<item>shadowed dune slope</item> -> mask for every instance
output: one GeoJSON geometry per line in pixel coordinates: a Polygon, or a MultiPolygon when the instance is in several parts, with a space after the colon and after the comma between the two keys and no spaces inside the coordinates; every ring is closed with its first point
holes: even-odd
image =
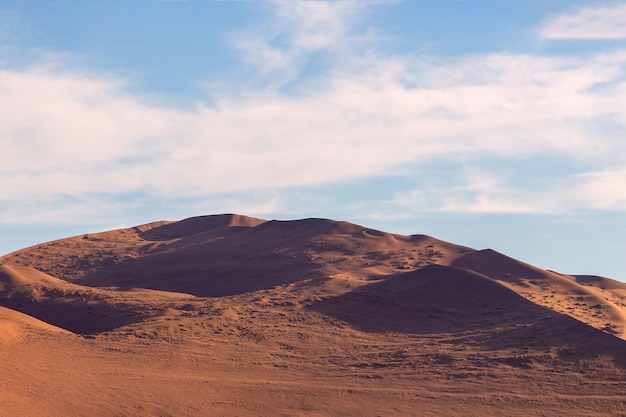
{"type": "Polygon", "coordinates": [[[623,290],[626,286],[613,280],[594,278],[578,278],[541,269],[514,259],[493,250],[482,250],[460,255],[449,264],[452,266],[477,272],[501,283],[534,303],[573,317],[596,328],[620,337],[624,336],[626,329],[626,294],[623,290]]]}
{"type": "Polygon", "coordinates": [[[585,324],[571,317],[533,303],[505,286],[483,275],[467,270],[432,264],[419,270],[399,274],[380,282],[364,286],[335,298],[320,301],[310,306],[314,310],[337,318],[366,331],[385,332],[402,332],[422,334],[445,333],[459,333],[458,343],[482,345],[490,349],[501,349],[514,346],[536,349],[544,349],[557,346],[566,347],[579,356],[592,357],[598,354],[609,354],[626,365],[626,341],[614,337],[585,324]]]}
{"type": "Polygon", "coordinates": [[[40,244],[0,257],[0,263],[30,266],[53,276],[69,281],[77,281],[94,272],[108,268],[122,262],[151,254],[183,250],[200,242],[206,242],[220,239],[226,236],[236,233],[265,221],[245,216],[227,214],[195,217],[176,222],[166,221],[154,222],[130,228],[81,235],[40,244]]]}
{"type": "Polygon", "coordinates": [[[128,303],[116,303],[114,297],[105,291],[81,286],[63,281],[29,267],[9,265],[0,265],[0,305],[36,318],[42,321],[63,329],[82,334],[92,334],[117,328],[146,318],[149,315],[128,303]]]}
{"type": "Polygon", "coordinates": [[[511,307],[518,308],[534,306],[529,302],[512,291],[484,276],[471,271],[438,265],[430,265],[414,271],[397,274],[380,281],[366,285],[337,297],[320,301],[310,306],[314,310],[337,317],[367,331],[396,331],[422,333],[460,331],[479,327],[490,321],[511,321],[508,317],[497,315],[497,311],[511,311],[511,307]]]}
{"type": "Polygon", "coordinates": [[[470,249],[440,241],[426,236],[403,236],[386,233],[345,222],[311,218],[292,221],[269,221],[223,233],[219,239],[211,239],[202,234],[195,234],[168,244],[169,249],[150,252],[89,274],[80,282],[91,286],[114,285],[122,287],[134,286],[179,291],[201,296],[223,296],[265,289],[310,278],[321,277],[381,265],[397,270],[419,267],[426,264],[437,262],[439,258],[466,251],[470,249]]]}
{"type": "Polygon", "coordinates": [[[0,347],[9,343],[14,343],[29,337],[38,332],[44,332],[56,334],[72,334],[61,328],[54,326],[25,314],[19,312],[5,307],[0,307],[0,347]]]}

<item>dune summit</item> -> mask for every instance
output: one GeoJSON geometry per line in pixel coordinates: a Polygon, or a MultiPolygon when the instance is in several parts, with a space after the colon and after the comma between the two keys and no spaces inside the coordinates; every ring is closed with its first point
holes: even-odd
{"type": "Polygon", "coordinates": [[[0,417],[8,416],[349,416],[558,416],[563,415],[622,416],[626,411],[626,284],[603,277],[567,275],[534,267],[489,249],[477,250],[422,235],[402,236],[349,223],[323,219],[272,221],[230,214],[196,217],[176,222],[160,221],[131,228],[82,235],[41,244],[0,257],[0,417]]]}

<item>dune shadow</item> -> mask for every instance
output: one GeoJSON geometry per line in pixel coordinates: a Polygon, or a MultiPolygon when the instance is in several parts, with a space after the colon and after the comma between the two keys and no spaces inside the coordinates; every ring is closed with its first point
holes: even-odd
{"type": "Polygon", "coordinates": [[[128,259],[93,272],[81,279],[80,284],[94,287],[143,288],[184,293],[205,297],[227,296],[256,291],[320,276],[319,266],[308,259],[301,253],[288,253],[273,251],[271,247],[249,249],[244,246],[237,248],[229,242],[219,241],[199,244],[181,251],[161,253],[128,259]]]}
{"type": "Polygon", "coordinates": [[[316,302],[307,307],[315,311],[341,320],[360,330],[367,332],[394,332],[421,335],[446,335],[446,339],[454,344],[479,346],[489,350],[514,349],[544,350],[554,349],[560,352],[559,358],[565,360],[589,359],[602,355],[609,355],[626,367],[626,341],[589,326],[571,317],[533,303],[514,292],[482,275],[458,268],[432,265],[418,270],[399,274],[383,281],[364,286],[340,296],[316,302]]]}
{"type": "MultiPolygon", "coordinates": [[[[154,239],[175,236],[174,230],[189,229],[190,235],[171,242],[152,252],[146,251],[135,257],[128,257],[104,264],[81,278],[80,284],[95,287],[144,288],[185,293],[205,297],[227,296],[260,290],[322,276],[323,262],[316,261],[310,252],[310,238],[336,226],[333,222],[316,219],[309,219],[297,222],[270,221],[250,228],[247,223],[242,225],[232,225],[232,220],[221,215],[214,218],[196,218],[159,227],[144,233],[157,233],[144,237],[154,239]],[[197,232],[202,228],[194,222],[207,223],[218,228],[197,232]],[[162,234],[171,228],[172,233],[162,234]]],[[[236,220],[244,224],[247,218],[236,220]]]]}
{"type": "Polygon", "coordinates": [[[108,331],[144,320],[150,316],[136,308],[110,305],[104,302],[95,303],[86,299],[79,300],[58,298],[53,300],[46,300],[38,302],[22,298],[0,300],[0,305],[28,315],[47,323],[81,335],[90,335],[108,331]]]}

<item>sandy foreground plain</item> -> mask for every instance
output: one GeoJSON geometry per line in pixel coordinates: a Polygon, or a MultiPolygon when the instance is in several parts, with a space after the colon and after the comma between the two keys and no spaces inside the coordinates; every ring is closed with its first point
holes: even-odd
{"type": "Polygon", "coordinates": [[[193,217],[179,222],[157,222],[132,228],[78,236],[37,245],[0,257],[0,416],[409,416],[626,416],[626,284],[608,278],[564,275],[534,267],[491,250],[475,250],[421,235],[405,236],[389,234],[349,223],[320,219],[270,221],[235,215],[193,217]]]}

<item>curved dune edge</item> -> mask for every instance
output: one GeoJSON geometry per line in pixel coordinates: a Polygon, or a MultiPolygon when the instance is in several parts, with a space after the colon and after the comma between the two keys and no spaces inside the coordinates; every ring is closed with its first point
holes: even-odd
{"type": "Polygon", "coordinates": [[[536,304],[570,316],[593,327],[621,338],[626,337],[626,285],[607,278],[577,282],[575,277],[541,269],[489,249],[461,255],[448,264],[453,266],[480,273],[498,282],[536,304]]]}
{"type": "Polygon", "coordinates": [[[0,306],[0,345],[19,342],[32,336],[37,333],[42,334],[59,334],[70,335],[74,333],[52,325],[23,313],[7,308],[0,306]]]}

